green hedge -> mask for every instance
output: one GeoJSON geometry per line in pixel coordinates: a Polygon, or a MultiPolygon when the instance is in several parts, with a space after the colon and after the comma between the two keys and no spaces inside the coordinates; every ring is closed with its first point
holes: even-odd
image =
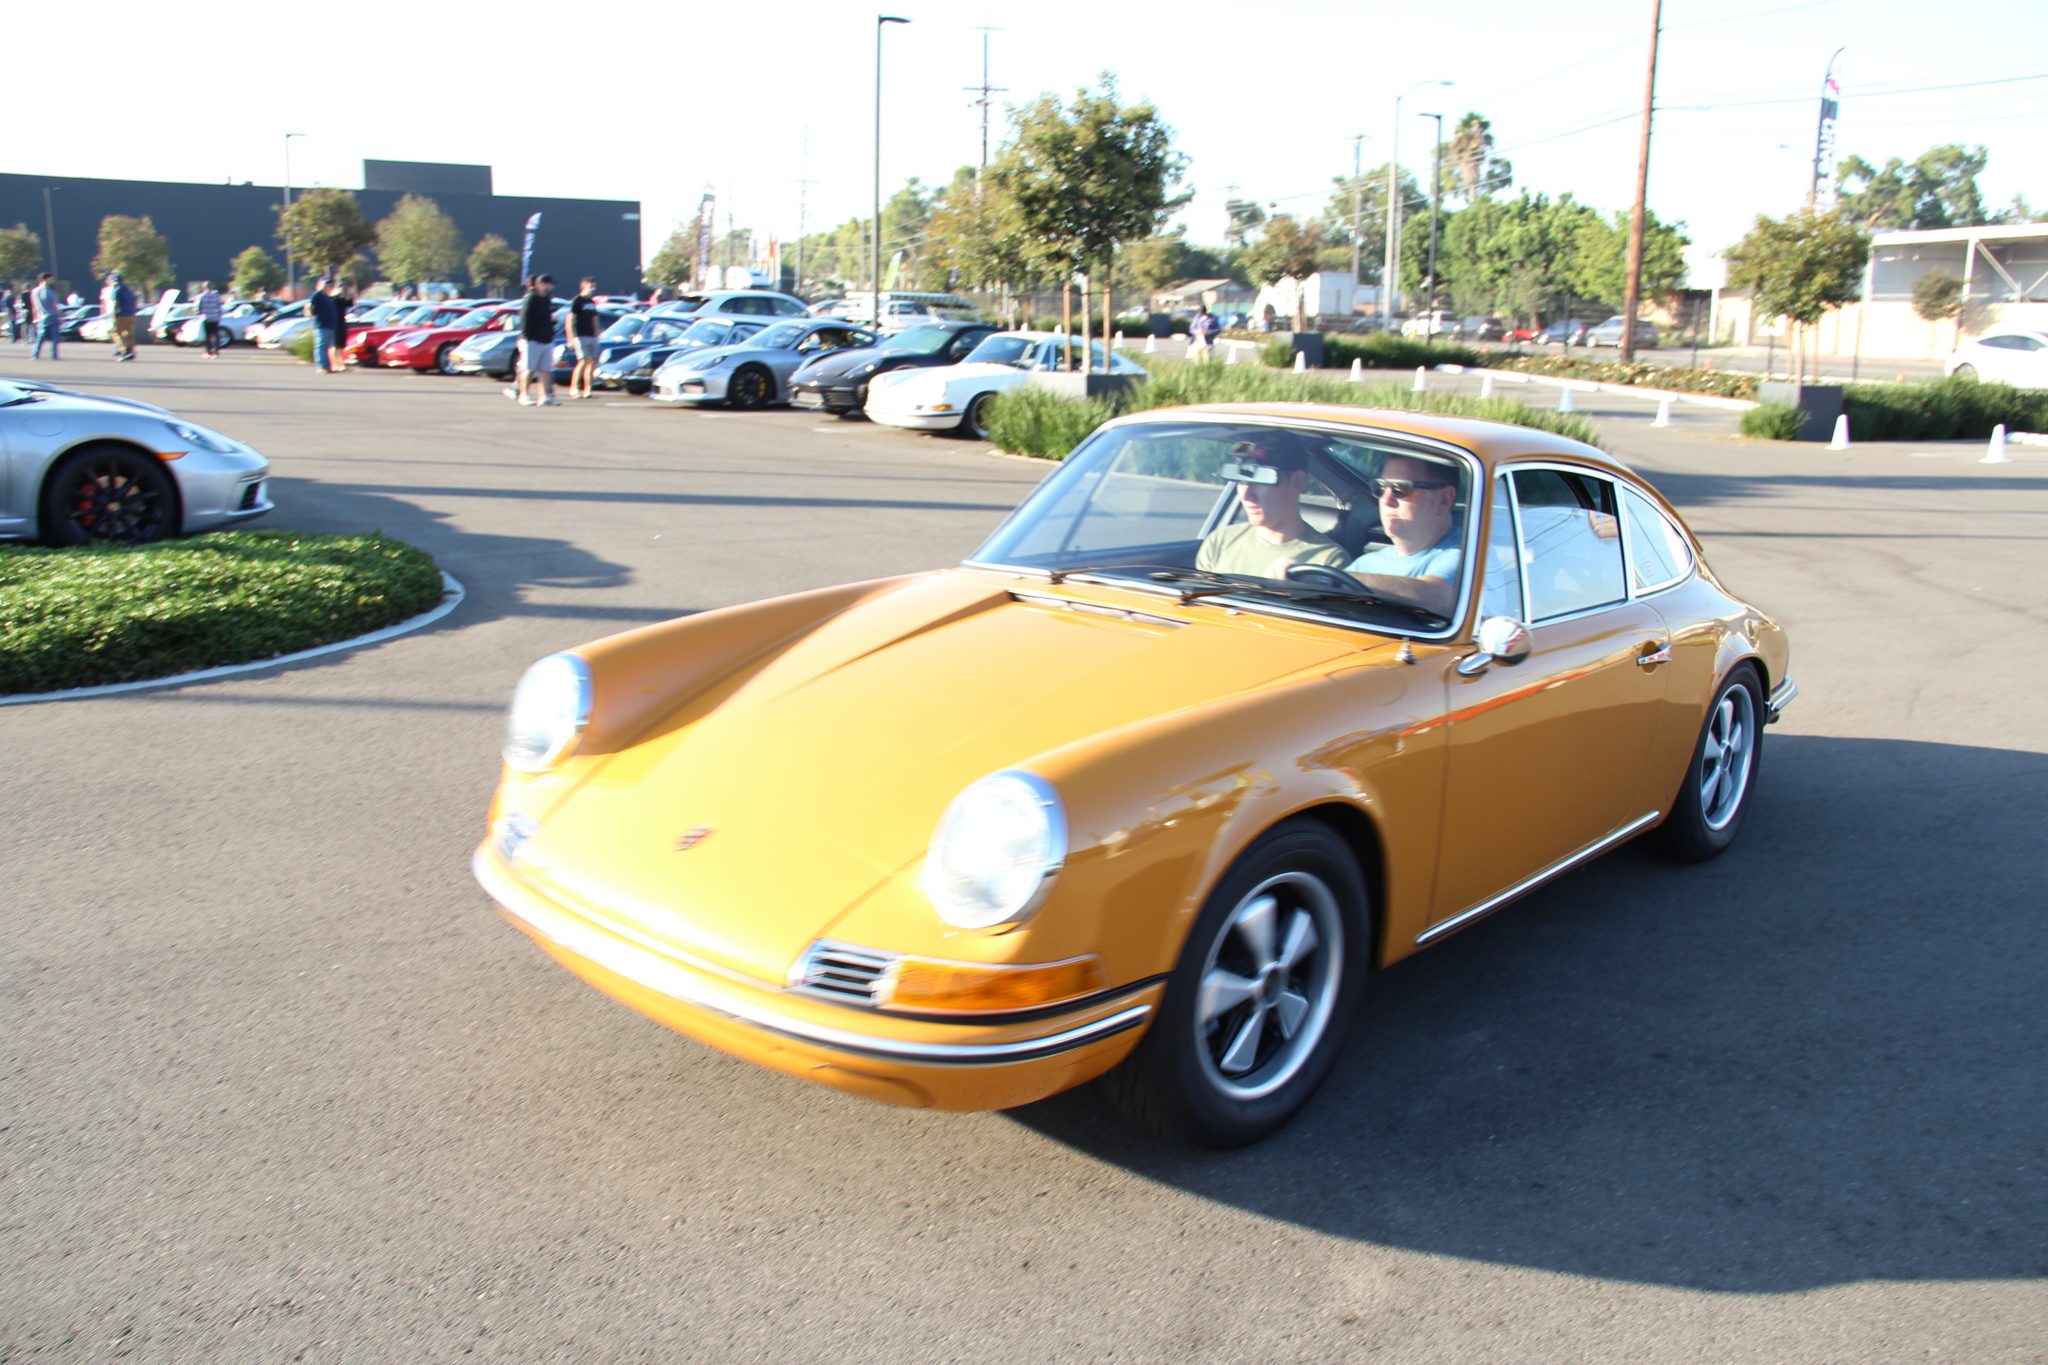
{"type": "MultiPolygon", "coordinates": [[[[1485,363],[1485,357],[1474,349],[1454,343],[1380,333],[1352,335],[1324,333],[1325,368],[1349,369],[1354,359],[1361,360],[1364,368],[1404,369],[1445,364],[1475,366],[1485,363]]],[[[1260,357],[1268,365],[1292,369],[1294,347],[1288,337],[1271,337],[1261,342],[1260,357]]]]}
{"type": "Polygon", "coordinates": [[[1438,393],[1415,394],[1401,384],[1361,385],[1317,373],[1297,374],[1259,367],[1152,359],[1147,378],[1139,380],[1115,400],[1080,400],[1028,385],[1001,394],[991,412],[991,441],[1003,450],[1039,458],[1062,459],[1101,423],[1121,413],[1200,403],[1241,402],[1304,402],[1380,408],[1479,418],[1553,432],[1597,446],[1601,444],[1595,427],[1585,417],[1538,409],[1509,398],[1486,399],[1438,393]]]}
{"type": "Polygon", "coordinates": [[[1671,366],[1638,362],[1626,363],[1565,356],[1531,354],[1489,359],[1491,367],[1556,377],[1746,399],[1754,399],[1763,376],[1736,372],[1671,366]]]}
{"type": "Polygon", "coordinates": [[[1844,390],[1844,405],[1854,441],[1974,439],[1987,439],[1996,425],[2005,424],[2009,431],[2048,431],[2048,391],[2019,389],[2006,384],[1952,377],[1915,384],[1851,385],[1844,390]]]}
{"type": "Polygon", "coordinates": [[[440,572],[425,551],[378,535],[309,535],[286,531],[234,531],[136,547],[0,547],[0,694],[37,692],[161,677],[216,666],[266,659],[373,631],[429,610],[442,600],[440,572]]]}
{"type": "MultiPolygon", "coordinates": [[[[1150,335],[1150,317],[1145,314],[1126,314],[1115,317],[1113,330],[1120,331],[1128,338],[1142,338],[1150,335]]],[[[1188,335],[1190,328],[1190,318],[1176,315],[1170,319],[1170,327],[1173,334],[1183,336],[1188,335]]]]}
{"type": "Polygon", "coordinates": [[[1741,413],[1739,428],[1742,435],[1756,438],[1785,441],[1795,439],[1804,423],[1804,415],[1796,405],[1780,402],[1766,402],[1741,413]]]}
{"type": "Polygon", "coordinates": [[[302,362],[309,365],[313,363],[315,339],[310,330],[305,330],[284,342],[280,349],[294,356],[302,362]]]}

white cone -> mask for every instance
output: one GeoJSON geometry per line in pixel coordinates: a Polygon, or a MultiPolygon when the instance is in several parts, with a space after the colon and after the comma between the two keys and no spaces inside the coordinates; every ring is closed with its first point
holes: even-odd
{"type": "Polygon", "coordinates": [[[1479,396],[1483,399],[1493,397],[1493,376],[1489,373],[1482,375],[1480,392],[1479,396]]]}
{"type": "Polygon", "coordinates": [[[1234,342],[1229,344],[1227,359],[1226,363],[1230,365],[1236,365],[1238,362],[1238,345],[1234,342]]]}
{"type": "Polygon", "coordinates": [[[1847,450],[1851,448],[1849,420],[1847,414],[1843,413],[1838,416],[1828,450],[1847,450]]]}
{"type": "Polygon", "coordinates": [[[1293,356],[1292,371],[1297,374],[1306,372],[1305,352],[1296,349],[1293,356]]]}
{"type": "Polygon", "coordinates": [[[1418,365],[1411,388],[1412,392],[1421,393],[1427,391],[1427,380],[1425,367],[1418,365]]]}
{"type": "Polygon", "coordinates": [[[1651,424],[1653,428],[1668,428],[1671,424],[1672,401],[1668,396],[1660,399],[1657,413],[1651,424]]]}
{"type": "Polygon", "coordinates": [[[1114,348],[1120,350],[1124,348],[1125,344],[1125,335],[1119,330],[1114,333],[1114,348]]]}
{"type": "Polygon", "coordinates": [[[1349,378],[1351,383],[1363,383],[1363,375],[1362,358],[1354,357],[1353,363],[1350,372],[1349,378]]]}
{"type": "Polygon", "coordinates": [[[1989,442],[1987,452],[1978,462],[1988,464],[1999,464],[2010,463],[2011,459],[2007,451],[2007,430],[2005,424],[2000,423],[1995,426],[1989,442]]]}
{"type": "Polygon", "coordinates": [[[1144,349],[1146,354],[1152,354],[1156,353],[1157,349],[1156,343],[1157,339],[1155,336],[1148,335],[1146,339],[1146,344],[1144,349]]]}
{"type": "Polygon", "coordinates": [[[1560,413],[1571,413],[1575,411],[1572,388],[1569,384],[1561,385],[1556,411],[1560,413]]]}

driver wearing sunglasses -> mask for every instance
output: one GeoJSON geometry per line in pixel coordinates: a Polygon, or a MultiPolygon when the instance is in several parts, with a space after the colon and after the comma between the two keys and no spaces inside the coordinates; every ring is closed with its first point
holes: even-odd
{"type": "Polygon", "coordinates": [[[1396,455],[1386,458],[1379,477],[1370,485],[1378,501],[1381,524],[1391,543],[1370,546],[1348,565],[1348,572],[1372,592],[1412,603],[1446,618],[1454,610],[1464,551],[1454,517],[1458,489],[1455,473],[1448,467],[1418,458],[1396,455]]]}

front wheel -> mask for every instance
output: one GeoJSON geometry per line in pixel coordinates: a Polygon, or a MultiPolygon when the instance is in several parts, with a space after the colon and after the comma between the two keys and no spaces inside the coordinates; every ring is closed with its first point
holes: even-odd
{"type": "Polygon", "coordinates": [[[773,394],[773,381],[767,371],[757,365],[748,365],[740,368],[728,381],[727,402],[732,408],[752,410],[766,406],[773,394]]]}
{"type": "Polygon", "coordinates": [[[94,543],[139,544],[161,540],[174,531],[174,492],[160,462],[128,448],[103,446],[80,450],[60,460],[52,472],[43,493],[41,529],[45,538],[55,545],[74,546],[94,543]]]}
{"type": "Polygon", "coordinates": [[[976,396],[968,406],[960,428],[963,434],[985,441],[990,438],[992,411],[996,396],[992,393],[983,393],[976,396]]]}
{"type": "Polygon", "coordinates": [[[1657,833],[1660,850],[1677,861],[1698,862],[1717,856],[1733,843],[1745,815],[1761,756],[1762,728],[1761,687],[1754,669],[1744,664],[1732,672],[1715,697],[1669,817],[1657,833]]]}
{"type": "Polygon", "coordinates": [[[1304,820],[1279,826],[1252,845],[1212,892],[1192,930],[1144,1040],[1103,1082],[1112,1102],[1131,1120],[1166,1138],[1210,1148],[1238,1147],[1269,1135],[1299,1112],[1330,1071],[1362,991],[1370,923],[1368,896],[1355,859],[1333,832],[1319,822],[1304,820]]]}
{"type": "Polygon", "coordinates": [[[1978,373],[1972,365],[1964,364],[1957,366],[1951,373],[1951,377],[1968,381],[1975,381],[1979,378],[1978,373]]]}

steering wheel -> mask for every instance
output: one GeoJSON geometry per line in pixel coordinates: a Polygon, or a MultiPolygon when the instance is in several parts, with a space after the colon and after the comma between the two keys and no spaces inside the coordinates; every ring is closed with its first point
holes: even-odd
{"type": "Polygon", "coordinates": [[[1341,591],[1358,592],[1362,586],[1349,575],[1333,567],[1316,563],[1294,563],[1286,570],[1286,578],[1290,581],[1306,582],[1341,591]]]}

